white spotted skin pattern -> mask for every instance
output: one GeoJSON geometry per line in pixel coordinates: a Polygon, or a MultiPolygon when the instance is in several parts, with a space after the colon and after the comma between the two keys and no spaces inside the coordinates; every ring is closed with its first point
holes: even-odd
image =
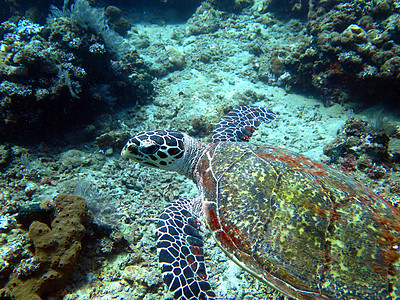
{"type": "Polygon", "coordinates": [[[147,164],[158,167],[166,167],[176,161],[183,157],[184,152],[183,139],[183,134],[178,132],[171,132],[164,130],[156,130],[154,131],[148,131],[139,133],[128,141],[122,152],[122,156],[128,157],[138,162],[147,164]]]}
{"type": "Polygon", "coordinates": [[[174,131],[162,130],[156,130],[150,131],[141,132],[129,140],[120,153],[124,157],[129,158],[139,163],[169,171],[174,171],[191,178],[194,170],[195,164],[203,151],[205,144],[198,141],[183,133],[174,131]]]}

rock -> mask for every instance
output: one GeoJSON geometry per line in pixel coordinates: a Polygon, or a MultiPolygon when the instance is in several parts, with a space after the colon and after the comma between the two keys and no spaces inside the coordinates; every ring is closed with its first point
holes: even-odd
{"type": "Polygon", "coordinates": [[[393,57],[385,61],[385,63],[381,66],[380,71],[383,75],[388,77],[393,76],[397,77],[396,78],[396,79],[400,79],[400,59],[397,55],[396,57],[393,57]]]}
{"type": "Polygon", "coordinates": [[[96,138],[96,142],[100,150],[104,150],[105,151],[111,148],[111,149],[115,148],[120,150],[125,145],[126,141],[130,138],[130,134],[126,132],[116,131],[111,131],[101,135],[96,138]]]}
{"type": "Polygon", "coordinates": [[[60,163],[68,169],[75,168],[82,166],[84,166],[90,164],[92,159],[91,155],[79,150],[71,149],[61,154],[60,163]]]}
{"type": "Polygon", "coordinates": [[[171,63],[172,67],[171,69],[178,70],[184,69],[183,68],[185,64],[185,57],[181,52],[176,49],[172,47],[168,47],[167,50],[168,61],[171,63]]]}
{"type": "Polygon", "coordinates": [[[157,77],[162,77],[174,71],[183,69],[185,65],[185,58],[183,54],[178,50],[172,47],[167,47],[165,52],[161,54],[155,63],[150,67],[149,72],[153,75],[157,77]]]}
{"type": "Polygon", "coordinates": [[[209,33],[213,33],[219,29],[219,21],[221,13],[217,11],[211,7],[210,3],[204,1],[201,6],[197,9],[194,15],[188,20],[187,25],[188,23],[187,34],[190,35],[197,35],[209,33]]]}
{"type": "Polygon", "coordinates": [[[389,142],[388,148],[388,152],[389,152],[391,157],[393,161],[398,162],[396,163],[400,162],[400,139],[398,138],[391,138],[389,142]]]}
{"type": "Polygon", "coordinates": [[[357,43],[366,41],[366,36],[367,38],[366,32],[361,27],[356,24],[352,24],[346,28],[341,35],[341,39],[340,39],[343,44],[352,43],[357,43]]]}

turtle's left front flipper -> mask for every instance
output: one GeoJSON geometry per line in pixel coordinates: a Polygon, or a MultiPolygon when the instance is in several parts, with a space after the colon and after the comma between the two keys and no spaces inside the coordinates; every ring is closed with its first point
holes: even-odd
{"type": "Polygon", "coordinates": [[[159,260],[161,264],[163,280],[173,294],[175,299],[186,300],[186,299],[195,300],[199,299],[206,300],[214,300],[216,296],[207,280],[207,275],[204,261],[202,236],[200,232],[200,222],[191,214],[192,200],[188,199],[179,199],[172,202],[166,206],[162,214],[158,223],[156,232],[157,242],[157,246],[159,253],[159,260]]]}

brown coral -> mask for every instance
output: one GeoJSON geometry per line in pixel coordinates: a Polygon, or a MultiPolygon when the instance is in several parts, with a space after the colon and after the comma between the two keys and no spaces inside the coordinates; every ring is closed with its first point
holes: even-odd
{"type": "Polygon", "coordinates": [[[63,288],[65,281],[72,272],[81,249],[81,240],[84,234],[85,230],[82,222],[87,210],[85,199],[75,195],[63,194],[59,194],[55,200],[56,206],[59,210],[58,214],[52,222],[50,227],[42,222],[34,221],[29,228],[29,236],[32,240],[35,248],[35,254],[34,258],[38,261],[39,266],[37,270],[29,276],[22,273],[13,272],[7,285],[6,289],[14,300],[39,300],[47,297],[48,293],[53,293],[63,288]]]}

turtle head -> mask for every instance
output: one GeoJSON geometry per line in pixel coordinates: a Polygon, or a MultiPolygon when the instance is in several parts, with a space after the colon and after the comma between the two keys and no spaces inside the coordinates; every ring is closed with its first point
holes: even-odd
{"type": "Polygon", "coordinates": [[[183,133],[175,131],[161,130],[155,130],[153,131],[145,131],[139,133],[128,141],[122,150],[121,155],[124,157],[129,158],[139,163],[166,170],[171,171],[175,171],[184,175],[191,176],[190,172],[192,168],[193,161],[197,159],[197,155],[193,152],[197,152],[195,148],[201,144],[194,139],[183,133]]]}

